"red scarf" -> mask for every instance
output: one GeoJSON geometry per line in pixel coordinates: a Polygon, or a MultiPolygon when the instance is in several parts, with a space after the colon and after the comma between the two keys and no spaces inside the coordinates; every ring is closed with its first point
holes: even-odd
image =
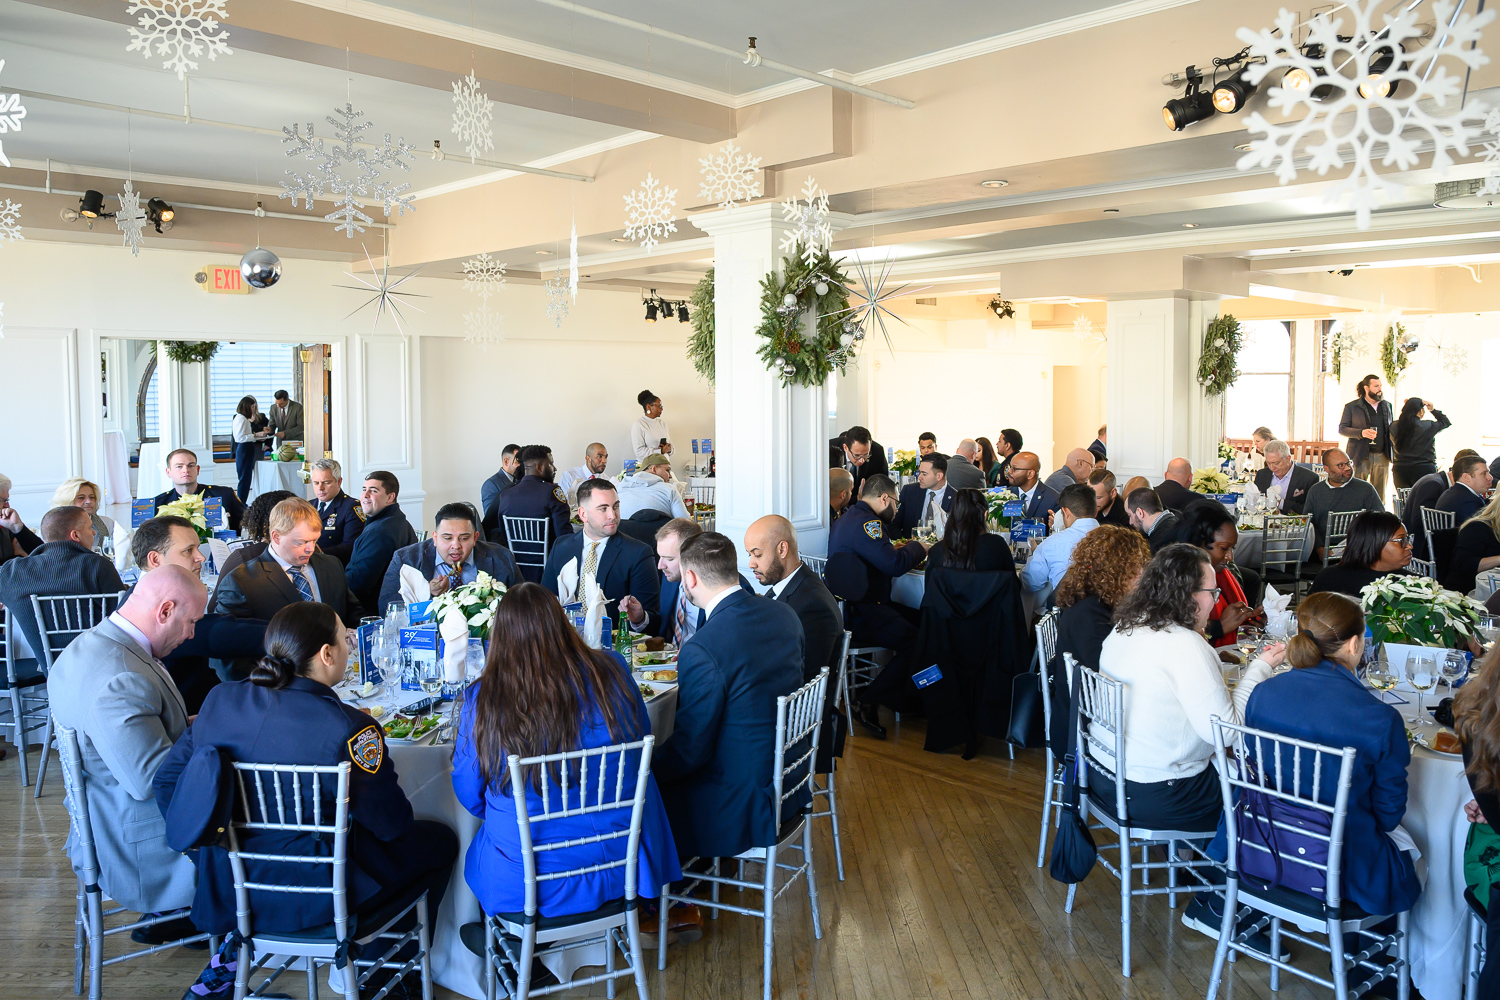
{"type": "MultiPolygon", "coordinates": [[[[1211,620],[1218,620],[1231,604],[1238,602],[1247,603],[1244,592],[1237,578],[1227,567],[1216,571],[1216,583],[1220,592],[1210,616],[1211,620]]],[[[1226,630],[1224,635],[1212,644],[1217,648],[1234,645],[1237,639],[1237,630],[1233,631],[1226,630]]]]}

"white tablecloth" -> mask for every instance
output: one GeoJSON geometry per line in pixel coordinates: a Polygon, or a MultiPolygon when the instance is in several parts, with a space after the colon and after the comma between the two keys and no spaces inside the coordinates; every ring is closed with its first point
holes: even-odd
{"type": "Polygon", "coordinates": [[[1473,797],[1464,775],[1462,761],[1415,746],[1408,774],[1408,808],[1402,823],[1423,855],[1416,865],[1423,880],[1423,891],[1409,915],[1412,982],[1426,1000],[1460,1000],[1462,993],[1461,975],[1464,958],[1467,910],[1464,900],[1463,854],[1469,826],[1462,807],[1473,797]]]}
{"type": "Polygon", "coordinates": [[[141,498],[153,497],[167,490],[172,485],[166,474],[162,447],[159,441],[143,442],[140,446],[137,475],[137,495],[141,498]]]}
{"type": "Polygon", "coordinates": [[[301,479],[301,462],[277,462],[262,460],[256,462],[252,483],[251,498],[270,492],[286,490],[301,498],[306,497],[308,487],[301,479]]]}
{"type": "Polygon", "coordinates": [[[100,508],[112,504],[128,504],[132,498],[132,493],[126,444],[123,430],[108,430],[103,433],[103,470],[101,486],[105,495],[99,498],[100,508]]]}
{"type": "MultiPolygon", "coordinates": [[[[1238,534],[1238,540],[1235,547],[1233,559],[1236,565],[1257,570],[1261,570],[1264,539],[1264,530],[1241,529],[1238,534]]],[[[1314,534],[1310,529],[1305,538],[1302,555],[1304,564],[1311,562],[1314,545],[1314,534]]]]}

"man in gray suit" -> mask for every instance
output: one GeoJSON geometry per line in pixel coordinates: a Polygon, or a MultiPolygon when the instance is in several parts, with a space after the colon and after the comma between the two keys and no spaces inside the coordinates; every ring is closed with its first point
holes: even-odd
{"type": "MultiPolygon", "coordinates": [[[[192,905],[196,883],[194,862],[165,843],[165,823],[153,793],[153,776],[188,722],[184,701],[160,660],[191,635],[206,606],[207,592],[201,581],[180,566],[165,566],[143,576],[128,599],[107,620],[76,638],[61,654],[48,676],[48,694],[55,723],[77,731],[100,870],[100,883],[106,895],[133,912],[158,913],[192,905]]],[[[178,929],[175,921],[149,929],[178,929]]],[[[70,832],[66,848],[72,854],[75,833],[70,832]]]]}
{"type": "Polygon", "coordinates": [[[955,489],[986,489],[985,474],[976,465],[980,449],[973,439],[963,439],[958,445],[954,455],[948,457],[948,467],[946,473],[947,483],[955,489]]]}
{"type": "Polygon", "coordinates": [[[279,389],[274,396],[274,402],[267,414],[270,429],[275,433],[278,442],[304,440],[304,411],[303,404],[291,400],[287,391],[279,389]]]}

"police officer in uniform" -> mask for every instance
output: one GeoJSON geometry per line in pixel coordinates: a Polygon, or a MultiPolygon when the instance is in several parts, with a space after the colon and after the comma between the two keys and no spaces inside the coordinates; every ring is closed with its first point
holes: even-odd
{"type": "MultiPolygon", "coordinates": [[[[498,496],[484,524],[485,538],[509,547],[509,540],[505,531],[504,516],[550,519],[549,550],[558,540],[572,535],[571,513],[565,494],[554,482],[554,470],[551,449],[541,445],[531,445],[521,451],[521,467],[524,475],[520,482],[498,496]]],[[[524,580],[539,583],[542,575],[541,566],[521,565],[520,570],[524,580]]]]}
{"type": "Polygon", "coordinates": [[[314,501],[324,528],[319,539],[319,547],[324,553],[334,556],[346,567],[355,542],[364,526],[364,512],[359,502],[342,491],[341,465],[335,459],[323,458],[311,463],[310,482],[316,497],[314,501]]]}
{"type": "Polygon", "coordinates": [[[901,682],[911,675],[910,657],[917,633],[915,612],[891,601],[891,580],[913,569],[926,558],[926,544],[912,540],[897,546],[891,542],[889,526],[894,519],[897,505],[897,489],[889,476],[877,474],[863,480],[859,499],[830,528],[825,581],[833,592],[846,601],[848,626],[855,646],[880,646],[897,652],[877,677],[861,690],[855,710],[856,719],[877,739],[887,734],[878,721],[877,704],[884,703],[896,708],[902,697],[901,682]]]}

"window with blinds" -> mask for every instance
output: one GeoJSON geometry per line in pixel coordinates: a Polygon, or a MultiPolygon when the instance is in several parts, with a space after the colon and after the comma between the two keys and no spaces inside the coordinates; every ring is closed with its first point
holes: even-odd
{"type": "Polygon", "coordinates": [[[232,433],[232,422],[240,399],[247,395],[255,397],[263,414],[271,408],[275,391],[285,390],[295,396],[294,375],[298,358],[296,345],[245,342],[223,343],[209,363],[211,429],[214,435],[228,435],[232,433]]]}
{"type": "Polygon", "coordinates": [[[142,440],[159,440],[159,428],[158,389],[160,377],[160,365],[152,365],[150,378],[147,384],[143,407],[144,426],[142,430],[142,440]]]}

